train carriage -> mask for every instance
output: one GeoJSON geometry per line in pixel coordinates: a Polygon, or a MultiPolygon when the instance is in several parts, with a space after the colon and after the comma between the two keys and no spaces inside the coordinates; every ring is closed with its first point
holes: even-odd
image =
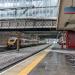
{"type": "Polygon", "coordinates": [[[23,47],[28,46],[38,45],[39,43],[39,41],[35,39],[32,40],[28,39],[20,38],[18,39],[17,37],[10,37],[7,42],[7,47],[10,48],[17,48],[17,41],[19,40],[19,47],[23,47]]]}

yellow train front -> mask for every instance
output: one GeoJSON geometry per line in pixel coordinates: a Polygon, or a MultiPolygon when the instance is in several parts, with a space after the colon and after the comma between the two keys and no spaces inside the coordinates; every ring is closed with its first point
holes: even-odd
{"type": "Polygon", "coordinates": [[[7,48],[17,48],[17,42],[18,38],[14,37],[12,37],[8,39],[7,44],[7,48]]]}
{"type": "Polygon", "coordinates": [[[38,41],[37,40],[29,40],[29,39],[25,39],[25,38],[19,38],[19,42],[18,42],[18,38],[17,37],[10,37],[7,42],[7,48],[12,48],[13,49],[13,48],[17,48],[17,44],[19,45],[19,47],[28,47],[29,46],[37,45],[38,44],[38,41]],[[17,43],[18,42],[18,43],[17,43]]]}
{"type": "Polygon", "coordinates": [[[18,44],[20,48],[21,47],[25,47],[38,45],[45,44],[44,42],[39,41],[35,39],[29,40],[30,39],[20,38],[19,39],[16,37],[10,37],[7,42],[7,48],[13,48],[11,49],[16,48],[17,48],[18,44]],[[19,41],[18,42],[18,40],[19,40],[19,41]]]}

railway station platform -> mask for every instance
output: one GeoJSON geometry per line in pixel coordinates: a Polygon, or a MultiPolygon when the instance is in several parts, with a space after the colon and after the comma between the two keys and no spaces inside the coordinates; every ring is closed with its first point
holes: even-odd
{"type": "Polygon", "coordinates": [[[49,54],[44,58],[45,59],[41,61],[39,65],[35,68],[33,68],[35,69],[28,74],[29,75],[75,75],[75,67],[72,67],[72,65],[68,63],[70,62],[66,60],[66,55],[64,54],[53,52],[54,53],[49,52],[51,53],[47,53],[49,54]]]}
{"type": "MultiPolygon", "coordinates": [[[[21,62],[12,67],[7,69],[7,70],[1,72],[0,75],[19,75],[23,74],[26,75],[24,74],[28,75],[28,74],[40,61],[47,55],[49,51],[45,51],[48,49],[45,49],[41,51],[40,52],[32,56],[21,62]],[[22,69],[24,69],[26,65],[27,66],[29,67],[25,68],[27,69],[23,71],[22,69]],[[41,55],[42,55],[42,56],[41,57],[41,55]]],[[[44,44],[44,47],[47,47],[48,45],[45,46],[44,44]]],[[[26,51],[25,50],[25,52],[26,52],[26,51]]]]}
{"type": "Polygon", "coordinates": [[[75,61],[75,51],[72,52],[67,50],[66,52],[61,49],[59,50],[52,50],[51,46],[50,46],[45,49],[35,54],[19,63],[18,63],[15,65],[8,68],[1,72],[0,71],[0,75],[75,75],[75,66],[74,68],[75,64],[73,61],[74,59],[75,61]],[[64,52],[66,53],[63,53],[64,52]]]}
{"type": "Polygon", "coordinates": [[[25,59],[35,54],[48,47],[50,44],[45,44],[43,45],[35,46],[31,47],[23,48],[18,51],[16,50],[11,50],[3,52],[0,52],[0,72],[10,67],[11,66],[15,65],[16,63],[20,62],[25,59]]]}

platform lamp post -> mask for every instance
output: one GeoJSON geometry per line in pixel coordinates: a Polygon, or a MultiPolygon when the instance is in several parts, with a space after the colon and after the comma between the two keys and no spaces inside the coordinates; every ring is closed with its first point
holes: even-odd
{"type": "Polygon", "coordinates": [[[17,42],[17,50],[19,53],[20,47],[20,34],[21,33],[17,32],[17,39],[18,37],[17,42]]]}

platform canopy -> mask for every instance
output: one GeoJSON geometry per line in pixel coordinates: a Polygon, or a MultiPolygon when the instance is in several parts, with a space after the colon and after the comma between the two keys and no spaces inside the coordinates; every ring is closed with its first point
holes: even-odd
{"type": "Polygon", "coordinates": [[[59,16],[58,19],[57,28],[59,30],[75,30],[75,0],[60,0],[59,16]]]}
{"type": "Polygon", "coordinates": [[[41,18],[45,19],[43,18],[47,19],[56,18],[58,15],[58,11],[59,5],[58,7],[59,3],[59,0],[0,0],[0,19],[15,19],[19,18],[17,19],[21,18],[25,19],[26,18],[40,18],[43,19],[41,18]]]}

